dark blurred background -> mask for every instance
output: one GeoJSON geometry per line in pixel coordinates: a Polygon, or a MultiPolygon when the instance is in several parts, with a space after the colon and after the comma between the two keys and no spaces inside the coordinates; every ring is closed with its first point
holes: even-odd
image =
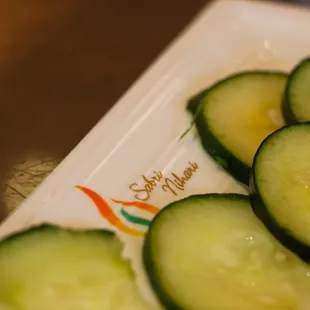
{"type": "Polygon", "coordinates": [[[203,0],[158,0],[154,1],[136,0],[132,1],[124,0],[106,1],[100,0],[0,0],[0,124],[1,128],[0,137],[0,178],[3,193],[0,199],[0,219],[23,200],[56,166],[75,146],[168,44],[209,1],[203,0]]]}

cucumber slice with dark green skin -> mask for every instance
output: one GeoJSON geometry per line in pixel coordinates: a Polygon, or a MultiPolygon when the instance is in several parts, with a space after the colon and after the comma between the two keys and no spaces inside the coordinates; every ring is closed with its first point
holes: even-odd
{"type": "Polygon", "coordinates": [[[0,309],[11,310],[104,310],[151,309],[140,296],[135,285],[134,276],[130,268],[129,263],[121,258],[121,242],[110,232],[98,230],[93,231],[81,230],[71,230],[45,225],[19,233],[5,240],[0,243],[0,309]]]}
{"type": "Polygon", "coordinates": [[[195,122],[203,146],[208,153],[228,172],[237,180],[247,185],[249,184],[250,170],[255,153],[265,137],[285,124],[282,114],[282,102],[287,79],[287,75],[283,73],[277,72],[253,71],[254,72],[243,72],[229,77],[218,82],[189,100],[187,108],[193,113],[195,113],[195,122]]]}
{"type": "Polygon", "coordinates": [[[283,107],[284,115],[288,123],[292,124],[301,122],[305,122],[310,121],[310,58],[306,58],[301,61],[293,70],[290,76],[289,76],[285,93],[285,98],[283,107]]]}
{"type": "Polygon", "coordinates": [[[310,267],[306,264],[293,253],[287,250],[266,228],[253,212],[250,205],[249,197],[238,194],[209,194],[192,196],[168,205],[155,217],[147,234],[144,247],[144,261],[152,287],[156,291],[161,302],[169,310],[229,310],[233,309],[244,310],[277,310],[281,309],[292,310],[310,309],[309,293],[310,289],[310,281],[307,275],[310,267]]]}
{"type": "Polygon", "coordinates": [[[310,151],[310,123],[307,122],[285,127],[275,132],[265,139],[258,150],[253,163],[253,181],[252,188],[253,194],[251,195],[252,203],[255,212],[265,224],[283,244],[293,251],[306,261],[310,262],[310,151]]]}

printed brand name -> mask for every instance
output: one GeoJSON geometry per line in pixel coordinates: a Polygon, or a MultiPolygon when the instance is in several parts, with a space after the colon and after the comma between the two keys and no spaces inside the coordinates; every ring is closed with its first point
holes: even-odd
{"type": "Polygon", "coordinates": [[[148,178],[142,175],[143,183],[143,188],[138,188],[138,184],[134,183],[130,185],[130,189],[135,193],[135,197],[138,201],[125,201],[113,199],[109,202],[105,199],[97,192],[84,186],[78,185],[75,187],[83,192],[93,203],[99,213],[106,221],[120,232],[133,236],[142,237],[145,233],[155,215],[160,211],[160,207],[142,201],[148,200],[153,190],[158,186],[165,192],[169,192],[176,196],[178,195],[178,191],[183,191],[187,182],[190,180],[198,168],[197,163],[189,162],[189,166],[185,168],[182,174],[171,173],[170,177],[164,177],[161,172],[154,172],[153,176],[148,178]],[[144,211],[146,218],[135,214],[137,212],[128,212],[129,209],[139,209],[144,211]],[[132,224],[135,227],[131,227],[132,224]]]}
{"type": "Polygon", "coordinates": [[[189,166],[180,174],[173,173],[168,177],[164,177],[163,173],[158,171],[158,172],[154,171],[154,175],[148,178],[142,174],[143,185],[139,187],[138,183],[132,183],[128,188],[135,193],[135,198],[141,201],[146,201],[150,199],[152,191],[159,185],[164,192],[169,192],[178,197],[178,191],[183,191],[187,182],[191,179],[193,175],[199,167],[197,163],[193,162],[189,162],[189,166]]]}

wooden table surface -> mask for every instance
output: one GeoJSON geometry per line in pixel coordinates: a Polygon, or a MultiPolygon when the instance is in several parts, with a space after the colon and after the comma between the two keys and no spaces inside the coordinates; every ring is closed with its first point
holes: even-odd
{"type": "Polygon", "coordinates": [[[201,0],[158,0],[154,1],[136,0],[132,1],[124,0],[107,1],[95,0],[1,0],[0,5],[0,122],[1,126],[0,139],[1,148],[0,157],[0,173],[2,188],[0,203],[0,220],[21,202],[55,167],[76,145],[175,36],[201,9],[209,1],[201,0]]]}

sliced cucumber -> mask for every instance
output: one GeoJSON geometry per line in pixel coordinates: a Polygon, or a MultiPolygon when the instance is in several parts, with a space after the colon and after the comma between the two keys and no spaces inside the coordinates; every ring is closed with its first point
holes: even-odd
{"type": "Polygon", "coordinates": [[[253,189],[252,202],[254,209],[257,214],[271,231],[289,248],[306,260],[310,262],[310,150],[310,123],[302,123],[297,125],[287,126],[277,131],[268,137],[261,145],[255,157],[253,168],[253,189]]]}
{"type": "Polygon", "coordinates": [[[51,226],[41,226],[16,235],[0,243],[0,309],[11,310],[88,310],[150,309],[138,294],[133,275],[127,262],[121,259],[121,244],[112,233],[101,231],[79,231],[67,230],[51,226]]]}
{"type": "Polygon", "coordinates": [[[188,102],[188,109],[195,114],[196,126],[203,145],[207,152],[224,168],[239,181],[248,184],[249,182],[250,168],[256,151],[264,138],[277,129],[285,125],[282,115],[282,106],[283,96],[287,79],[285,74],[277,72],[269,72],[255,71],[251,72],[243,72],[239,74],[231,76],[219,82],[197,95],[188,102]]]}
{"type": "Polygon", "coordinates": [[[310,58],[306,58],[301,61],[294,69],[289,77],[285,93],[284,109],[284,113],[285,117],[289,123],[294,123],[310,121],[310,58]]]}
{"type": "Polygon", "coordinates": [[[169,309],[208,310],[299,310],[310,309],[310,280],[307,273],[310,269],[305,263],[278,242],[254,214],[251,208],[248,196],[233,194],[209,194],[189,197],[171,204],[162,210],[155,218],[147,234],[144,249],[144,261],[150,281],[160,300],[169,309]]]}

